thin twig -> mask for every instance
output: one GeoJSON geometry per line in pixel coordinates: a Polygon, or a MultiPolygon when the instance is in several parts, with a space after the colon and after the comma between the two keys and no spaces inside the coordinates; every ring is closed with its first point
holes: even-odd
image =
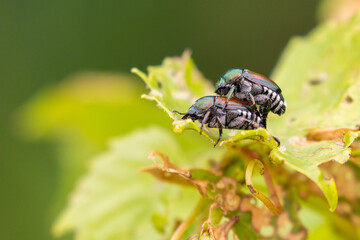
{"type": "Polygon", "coordinates": [[[279,197],[278,196],[274,185],[272,179],[272,175],[271,177],[270,171],[265,163],[262,159],[258,159],[262,164],[264,168],[264,178],[267,185],[269,191],[270,197],[273,201],[275,205],[279,210],[280,208],[280,213],[282,212],[282,208],[279,197]]]}

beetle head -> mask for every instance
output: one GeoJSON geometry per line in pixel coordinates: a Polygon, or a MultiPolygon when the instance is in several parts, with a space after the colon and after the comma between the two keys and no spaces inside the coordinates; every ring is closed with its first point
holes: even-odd
{"type": "Polygon", "coordinates": [[[186,113],[182,113],[175,110],[172,111],[175,113],[177,113],[181,115],[185,115],[182,118],[183,120],[191,118],[194,121],[198,119],[197,112],[195,108],[193,107],[195,106],[191,106],[187,112],[186,113]]]}
{"type": "Polygon", "coordinates": [[[175,110],[173,112],[183,115],[182,119],[187,119],[191,118],[194,121],[204,116],[204,115],[214,104],[214,102],[216,98],[216,96],[206,96],[196,100],[196,101],[188,110],[186,113],[181,113],[175,110]]]}
{"type": "Polygon", "coordinates": [[[225,95],[229,92],[230,88],[227,83],[224,77],[221,77],[217,85],[217,90],[216,88],[215,93],[221,96],[225,95]]]}
{"type": "Polygon", "coordinates": [[[221,96],[227,95],[231,88],[231,85],[226,86],[225,84],[223,87],[218,87],[215,92],[217,94],[221,96]]]}
{"type": "Polygon", "coordinates": [[[241,69],[231,69],[221,76],[217,85],[217,88],[215,92],[216,93],[222,96],[227,94],[230,90],[233,84],[242,77],[242,74],[243,70],[241,69]]]}
{"type": "Polygon", "coordinates": [[[194,121],[198,119],[197,112],[194,106],[191,106],[188,111],[182,118],[183,119],[187,119],[191,118],[194,121]]]}
{"type": "Polygon", "coordinates": [[[217,87],[220,88],[222,88],[226,86],[226,82],[224,77],[221,77],[219,80],[217,87]]]}

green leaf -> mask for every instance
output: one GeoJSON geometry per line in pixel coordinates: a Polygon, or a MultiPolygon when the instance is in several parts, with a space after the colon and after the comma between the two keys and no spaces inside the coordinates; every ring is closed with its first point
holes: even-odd
{"type": "MultiPolygon", "coordinates": [[[[220,141],[220,146],[224,145],[241,144],[248,140],[255,140],[268,146],[271,150],[270,156],[273,163],[281,163],[307,176],[319,186],[328,201],[331,211],[335,210],[337,203],[337,192],[335,183],[332,178],[324,178],[318,166],[333,159],[342,164],[349,159],[350,151],[349,147],[359,133],[355,128],[354,133],[347,133],[342,139],[338,136],[320,141],[312,141],[304,136],[311,131],[323,128],[335,128],[354,127],[358,122],[360,118],[360,89],[360,14],[350,21],[342,24],[325,23],[316,28],[309,36],[302,38],[295,38],[290,42],[273,74],[273,78],[281,87],[288,106],[287,111],[284,116],[269,116],[268,130],[262,129],[248,131],[240,130],[226,130],[224,136],[226,140],[220,141]],[[278,148],[272,134],[281,139],[281,147],[278,148]]],[[[172,110],[184,112],[191,106],[196,99],[205,95],[213,95],[214,90],[195,68],[187,51],[181,58],[166,58],[161,66],[149,67],[147,75],[136,69],[132,70],[141,77],[151,90],[144,98],[155,101],[173,120],[173,131],[180,134],[187,130],[194,130],[199,132],[199,123],[195,123],[190,120],[179,120],[172,110]]],[[[202,134],[213,142],[217,139],[217,130],[205,128],[202,134]]]]}
{"type": "Polygon", "coordinates": [[[100,146],[105,147],[109,138],[130,132],[136,128],[148,126],[155,123],[161,125],[167,124],[167,119],[151,104],[145,101],[138,100],[143,88],[131,75],[121,74],[114,74],[94,72],[86,72],[73,75],[57,85],[46,88],[41,91],[31,100],[20,109],[17,117],[18,123],[19,133],[28,138],[35,139],[49,137],[60,139],[65,138],[71,138],[78,136],[93,142],[100,146]]]}
{"type": "Polygon", "coordinates": [[[190,57],[190,52],[186,51],[181,57],[166,58],[161,66],[152,66],[148,67],[149,74],[148,75],[135,68],[131,71],[136,74],[146,83],[150,90],[150,93],[141,97],[155,101],[172,119],[176,119],[176,115],[171,110],[186,111],[193,101],[205,95],[209,95],[213,93],[213,89],[208,81],[207,82],[195,66],[193,61],[190,57]]]}
{"type": "Polygon", "coordinates": [[[165,232],[165,229],[168,223],[166,216],[164,216],[158,213],[154,213],[152,216],[152,221],[154,226],[158,231],[162,233],[165,232]]]}
{"type": "Polygon", "coordinates": [[[312,196],[306,199],[306,201],[300,200],[301,208],[299,212],[299,217],[304,224],[308,232],[308,239],[312,240],[325,238],[328,239],[340,240],[343,239],[350,239],[352,240],[359,239],[360,234],[359,231],[359,227],[351,222],[351,216],[341,217],[337,214],[331,213],[322,205],[322,200],[315,196],[312,196]]]}
{"type": "Polygon", "coordinates": [[[348,22],[340,24],[330,23],[323,24],[318,27],[306,38],[295,38],[291,40],[276,68],[272,77],[283,88],[283,94],[287,101],[288,108],[286,114],[286,118],[276,118],[269,122],[269,128],[279,136],[289,138],[292,136],[303,135],[312,128],[322,128],[353,127],[358,123],[360,116],[360,111],[353,111],[360,106],[359,83],[360,85],[360,33],[359,27],[360,21],[360,15],[358,15],[348,22]]]}
{"type": "Polygon", "coordinates": [[[140,168],[149,165],[149,160],[145,158],[154,148],[171,153],[170,155],[175,162],[181,161],[182,151],[171,134],[159,128],[153,128],[139,130],[124,137],[113,140],[109,151],[95,158],[88,173],[82,178],[72,196],[68,205],[54,225],[53,232],[56,236],[63,234],[68,231],[76,231],[76,240],[91,239],[158,239],[161,235],[168,236],[174,227],[175,219],[184,219],[195,205],[199,198],[195,189],[177,187],[158,182],[149,175],[139,172],[140,168]],[[151,218],[159,232],[151,225],[151,218]]]}
{"type": "Polygon", "coordinates": [[[54,205],[51,210],[56,216],[65,205],[67,196],[74,187],[76,181],[86,170],[89,160],[97,154],[106,149],[109,138],[130,132],[135,129],[153,124],[163,125],[168,124],[169,120],[162,112],[149,102],[138,99],[144,89],[140,81],[136,81],[135,77],[129,74],[117,74],[94,72],[85,72],[72,75],[58,84],[49,86],[41,90],[19,109],[15,120],[17,120],[15,128],[22,137],[32,140],[43,139],[49,139],[55,143],[55,151],[59,166],[59,182],[54,205]]]}
{"type": "Polygon", "coordinates": [[[201,169],[191,169],[190,172],[191,175],[194,179],[199,180],[207,180],[214,183],[218,182],[221,178],[221,177],[214,174],[208,171],[201,169]]]}
{"type": "Polygon", "coordinates": [[[316,183],[323,191],[330,205],[330,210],[335,210],[337,203],[337,193],[334,179],[324,179],[318,166],[323,163],[332,160],[342,163],[347,161],[351,152],[348,148],[360,132],[348,132],[343,139],[336,139],[331,141],[311,142],[306,141],[303,137],[311,128],[331,128],[354,127],[360,118],[360,112],[356,110],[360,108],[360,14],[349,21],[341,24],[327,23],[321,25],[317,28],[306,38],[294,38],[285,51],[273,75],[273,79],[282,87],[284,96],[289,104],[285,117],[280,118],[276,117],[269,121],[269,130],[282,139],[288,139],[283,143],[286,148],[285,152],[274,150],[272,154],[272,159],[283,160],[286,165],[306,175],[316,183]]]}

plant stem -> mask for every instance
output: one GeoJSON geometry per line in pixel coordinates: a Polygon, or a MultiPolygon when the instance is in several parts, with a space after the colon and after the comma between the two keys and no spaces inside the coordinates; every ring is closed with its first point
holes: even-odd
{"type": "Polygon", "coordinates": [[[260,159],[261,163],[263,164],[264,170],[264,178],[267,185],[269,191],[270,197],[273,201],[278,209],[280,209],[280,213],[282,210],[282,209],[281,205],[280,200],[276,192],[275,187],[273,183],[271,175],[269,170],[267,166],[264,161],[260,159]]]}
{"type": "Polygon", "coordinates": [[[171,240],[181,240],[183,235],[186,230],[196,218],[203,210],[208,204],[207,203],[206,199],[202,198],[201,198],[198,203],[194,209],[188,217],[188,218],[183,221],[177,228],[173,235],[172,234],[171,240]]]}

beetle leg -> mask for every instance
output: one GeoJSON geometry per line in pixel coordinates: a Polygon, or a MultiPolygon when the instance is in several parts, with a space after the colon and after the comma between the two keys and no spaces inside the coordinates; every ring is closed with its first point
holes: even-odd
{"type": "Polygon", "coordinates": [[[268,111],[270,112],[271,110],[272,100],[271,102],[270,97],[267,101],[267,105],[266,106],[268,111]]]}
{"type": "Polygon", "coordinates": [[[256,114],[254,113],[252,113],[252,118],[250,124],[254,122],[256,122],[256,114]]]}
{"type": "Polygon", "coordinates": [[[211,112],[209,111],[207,111],[201,124],[200,132],[200,136],[202,133],[203,127],[207,122],[209,118],[211,112]]]}
{"type": "MultiPolygon", "coordinates": [[[[243,129],[247,130],[245,129],[249,129],[250,126],[251,128],[250,129],[254,128],[252,125],[252,124],[254,121],[254,119],[248,120],[247,118],[245,123],[247,124],[245,128],[243,129]]],[[[244,125],[245,127],[245,124],[244,125]]]]}
{"type": "Polygon", "coordinates": [[[261,115],[262,120],[261,122],[264,126],[265,129],[266,127],[266,123],[268,114],[270,111],[268,108],[264,107],[261,106],[259,110],[259,111],[261,115]]]}
{"type": "Polygon", "coordinates": [[[233,94],[234,91],[236,87],[233,85],[229,92],[228,91],[226,102],[222,109],[224,110],[228,104],[228,103],[230,99],[233,94]]]}
{"type": "Polygon", "coordinates": [[[250,101],[252,105],[256,105],[255,104],[254,96],[250,93],[248,93],[248,97],[249,103],[250,101]]]}
{"type": "Polygon", "coordinates": [[[263,116],[265,117],[262,118],[262,123],[265,129],[267,128],[267,114],[263,116]]]}
{"type": "Polygon", "coordinates": [[[269,113],[271,111],[271,107],[272,103],[270,99],[268,99],[266,103],[266,108],[269,113]]]}
{"type": "Polygon", "coordinates": [[[254,97],[255,101],[259,106],[260,104],[259,111],[260,113],[262,118],[262,122],[261,122],[265,129],[266,127],[266,121],[268,113],[271,111],[271,101],[269,97],[263,94],[259,94],[254,97]]]}
{"type": "MultiPolygon", "coordinates": [[[[272,103],[270,99],[268,99],[266,103],[266,107],[262,114],[263,115],[263,119],[265,120],[263,120],[265,128],[266,128],[266,122],[268,114],[271,110],[271,105],[272,103]]],[[[280,145],[280,142],[279,143],[280,145]]]]}
{"type": "Polygon", "coordinates": [[[280,140],[277,138],[273,136],[272,136],[275,141],[277,142],[277,146],[280,147],[280,140]]]}
{"type": "Polygon", "coordinates": [[[217,145],[220,140],[222,136],[222,129],[223,127],[221,121],[219,117],[216,117],[216,119],[218,123],[219,133],[219,137],[216,142],[215,141],[214,147],[217,145]]]}
{"type": "Polygon", "coordinates": [[[248,119],[244,119],[246,120],[243,125],[241,129],[245,130],[249,127],[250,123],[249,125],[249,120],[248,119]]]}

